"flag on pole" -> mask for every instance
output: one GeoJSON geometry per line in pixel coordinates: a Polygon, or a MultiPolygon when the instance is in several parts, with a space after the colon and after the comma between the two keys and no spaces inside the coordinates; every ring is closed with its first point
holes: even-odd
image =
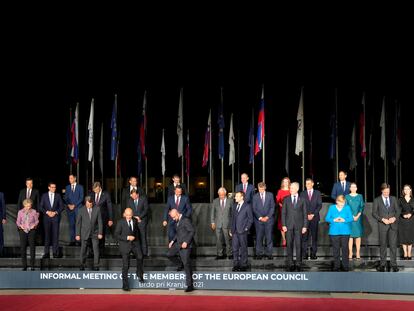
{"type": "Polygon", "coordinates": [[[89,146],[88,155],[88,161],[91,162],[93,158],[94,140],[94,128],[93,130],[94,122],[94,99],[92,99],[91,104],[89,120],[88,125],[88,129],[89,137],[88,142],[89,146]]]}
{"type": "Polygon", "coordinates": [[[289,129],[287,133],[286,143],[286,147],[285,164],[285,170],[287,174],[288,177],[289,175],[289,129]]]}
{"type": "Polygon", "coordinates": [[[189,176],[190,174],[190,154],[189,137],[189,129],[187,129],[187,141],[185,153],[186,167],[186,175],[189,176]]]}
{"type": "Polygon", "coordinates": [[[371,166],[372,156],[372,149],[373,131],[373,124],[374,124],[372,120],[371,121],[371,126],[369,135],[368,146],[368,166],[371,166]]]}
{"type": "Polygon", "coordinates": [[[330,134],[330,159],[333,160],[336,156],[336,116],[335,112],[333,112],[330,118],[330,125],[331,129],[330,134]]]}
{"type": "Polygon", "coordinates": [[[179,158],[183,156],[183,89],[181,89],[180,94],[179,104],[178,115],[177,126],[178,146],[177,153],[179,158]]]}
{"type": "Polygon", "coordinates": [[[101,173],[103,173],[103,142],[104,131],[103,130],[103,123],[101,124],[101,128],[100,145],[99,151],[100,153],[100,157],[99,162],[101,173]]]}
{"type": "Polygon", "coordinates": [[[203,167],[207,166],[207,164],[209,160],[209,151],[211,146],[210,145],[211,126],[211,111],[210,109],[209,115],[207,128],[205,134],[205,140],[203,153],[202,166],[203,167]]]}
{"type": "Polygon", "coordinates": [[[221,92],[221,102],[219,108],[218,123],[219,129],[218,134],[219,142],[218,149],[218,153],[219,159],[224,159],[224,128],[225,126],[223,108],[223,95],[221,92]]]}
{"type": "Polygon", "coordinates": [[[399,160],[400,162],[401,152],[401,105],[399,104],[397,104],[396,109],[396,122],[395,120],[396,126],[396,163],[398,164],[399,160]]]}
{"type": "Polygon", "coordinates": [[[265,120],[264,101],[264,88],[263,86],[262,91],[260,106],[258,117],[258,125],[256,142],[255,147],[255,155],[256,155],[262,150],[265,126],[265,120]]]}
{"type": "Polygon", "coordinates": [[[248,142],[249,150],[249,164],[252,164],[254,160],[255,143],[254,130],[254,123],[252,119],[250,126],[249,135],[249,144],[248,142]]]}
{"type": "Polygon", "coordinates": [[[303,128],[303,90],[302,88],[300,99],[297,115],[297,132],[295,150],[295,154],[298,155],[302,152],[303,152],[304,129],[303,128]]]}
{"type": "Polygon", "coordinates": [[[231,165],[235,163],[235,139],[233,127],[233,114],[231,114],[230,123],[229,140],[228,139],[229,147],[229,165],[231,165]]]}
{"type": "Polygon", "coordinates": [[[386,136],[385,127],[385,97],[383,100],[381,113],[380,122],[381,131],[380,150],[380,156],[384,161],[386,158],[386,146],[385,139],[386,141],[385,134],[386,136]]]}
{"type": "Polygon", "coordinates": [[[112,114],[111,121],[111,160],[115,160],[117,156],[118,145],[117,128],[117,96],[115,93],[115,99],[114,101],[112,114]]]}
{"type": "Polygon", "coordinates": [[[140,141],[138,141],[137,148],[137,171],[138,177],[142,172],[142,161],[143,155],[141,149],[141,145],[140,141]]]}
{"type": "Polygon", "coordinates": [[[312,178],[313,178],[314,174],[313,159],[313,128],[312,125],[310,129],[309,140],[309,173],[312,178]]]}
{"type": "Polygon", "coordinates": [[[359,122],[360,132],[359,138],[361,149],[361,157],[364,158],[366,157],[366,146],[365,119],[365,95],[364,93],[362,100],[362,110],[360,116],[359,122]]]}
{"type": "Polygon", "coordinates": [[[352,132],[351,141],[349,152],[349,157],[350,163],[349,170],[352,172],[357,165],[356,150],[356,125],[354,124],[352,132]]]}
{"type": "Polygon", "coordinates": [[[66,138],[66,164],[71,164],[71,160],[72,144],[72,110],[70,107],[69,121],[67,129],[66,138]]]}
{"type": "Polygon", "coordinates": [[[165,148],[164,132],[164,128],[162,131],[162,135],[161,152],[161,166],[162,174],[164,177],[166,169],[165,162],[166,149],[165,148]]]}
{"type": "Polygon", "coordinates": [[[146,108],[147,104],[146,91],[145,91],[144,95],[142,113],[140,125],[140,135],[139,137],[140,151],[143,159],[146,159],[146,133],[147,127],[146,108]]]}
{"type": "Polygon", "coordinates": [[[71,152],[72,162],[77,163],[79,159],[79,155],[78,144],[79,140],[78,139],[78,123],[79,107],[79,103],[77,103],[75,111],[74,119],[73,120],[71,130],[72,137],[71,142],[72,147],[71,152]]]}

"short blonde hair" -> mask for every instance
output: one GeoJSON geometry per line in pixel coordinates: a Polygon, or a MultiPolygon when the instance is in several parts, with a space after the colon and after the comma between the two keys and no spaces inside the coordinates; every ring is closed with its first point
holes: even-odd
{"type": "Polygon", "coordinates": [[[23,205],[24,206],[31,205],[32,206],[33,205],[33,201],[30,199],[25,199],[25,201],[24,199],[22,203],[23,205]]]}
{"type": "Polygon", "coordinates": [[[336,202],[345,203],[346,199],[345,201],[345,196],[343,195],[338,195],[336,199],[336,202]]]}

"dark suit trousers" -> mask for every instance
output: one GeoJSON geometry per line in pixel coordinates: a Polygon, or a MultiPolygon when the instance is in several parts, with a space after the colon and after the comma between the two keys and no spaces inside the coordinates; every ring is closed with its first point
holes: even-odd
{"type": "Polygon", "coordinates": [[[104,255],[105,246],[106,234],[109,233],[110,228],[108,227],[108,223],[109,219],[107,218],[102,218],[103,228],[102,237],[103,238],[99,240],[99,248],[101,256],[105,256],[104,255]]]}
{"type": "Polygon", "coordinates": [[[331,242],[333,250],[334,262],[334,269],[339,269],[340,267],[340,248],[342,251],[342,262],[343,268],[348,269],[349,267],[349,248],[348,244],[349,240],[349,235],[330,235],[331,242]]]}
{"type": "Polygon", "coordinates": [[[168,222],[168,229],[167,227],[168,233],[168,238],[169,242],[173,240],[176,234],[176,222],[169,217],[168,222]]]}
{"type": "Polygon", "coordinates": [[[248,232],[247,231],[241,234],[234,232],[232,236],[233,257],[234,259],[234,267],[247,267],[248,263],[248,247],[247,236],[248,232]]]}
{"type": "Polygon", "coordinates": [[[138,223],[139,234],[139,238],[142,252],[144,256],[146,256],[148,255],[147,232],[147,222],[145,221],[140,221],[142,222],[138,223]]]}
{"type": "Polygon", "coordinates": [[[226,249],[226,255],[231,257],[232,253],[231,238],[229,234],[229,229],[220,227],[221,228],[217,227],[215,231],[217,240],[216,244],[217,248],[217,256],[223,256],[224,254],[224,246],[226,249]]]}
{"type": "Polygon", "coordinates": [[[287,261],[289,266],[293,265],[293,250],[295,246],[296,254],[296,265],[297,265],[301,264],[302,260],[301,248],[302,248],[301,242],[302,240],[302,234],[301,229],[291,229],[293,230],[288,230],[286,234],[287,244],[287,261]]]}
{"type": "Polygon", "coordinates": [[[130,265],[130,253],[132,252],[136,258],[137,264],[136,274],[139,276],[143,274],[143,257],[141,249],[139,243],[135,243],[135,248],[132,244],[132,241],[127,243],[131,243],[131,247],[129,251],[127,252],[121,252],[122,260],[122,273],[123,287],[129,287],[128,282],[128,272],[130,265]]]}
{"type": "Polygon", "coordinates": [[[168,251],[167,255],[170,261],[172,261],[175,265],[179,266],[183,265],[186,276],[186,286],[192,286],[193,283],[192,278],[192,274],[191,257],[190,259],[191,252],[191,248],[182,249],[180,244],[176,241],[168,251]],[[179,255],[179,258],[176,256],[179,255]]]}
{"type": "Polygon", "coordinates": [[[379,225],[379,232],[380,252],[380,256],[381,266],[385,266],[387,261],[387,244],[389,245],[390,251],[390,263],[392,267],[397,267],[396,257],[397,247],[397,230],[393,230],[390,225],[385,226],[379,225]]]}
{"type": "Polygon", "coordinates": [[[99,265],[99,241],[97,237],[93,238],[91,237],[86,240],[82,239],[81,242],[80,260],[81,266],[85,266],[86,263],[87,253],[88,248],[92,245],[94,257],[94,267],[98,267],[99,265]]]}
{"type": "Polygon", "coordinates": [[[78,208],[76,207],[72,210],[71,210],[68,208],[66,208],[66,210],[68,218],[70,234],[70,242],[75,242],[76,228],[76,219],[78,211],[78,208]]]}
{"type": "Polygon", "coordinates": [[[263,254],[263,238],[265,238],[265,255],[267,256],[271,256],[273,251],[273,241],[272,237],[273,227],[274,226],[273,222],[269,222],[265,223],[255,220],[256,238],[256,255],[258,256],[262,256],[263,254]]]}
{"type": "Polygon", "coordinates": [[[307,232],[303,235],[302,240],[302,252],[303,256],[306,256],[307,254],[308,245],[309,235],[311,236],[312,245],[311,246],[311,256],[316,256],[317,250],[318,229],[318,226],[319,220],[313,220],[309,222],[309,224],[307,232]]]}
{"type": "Polygon", "coordinates": [[[50,251],[50,245],[52,242],[53,254],[57,255],[59,250],[58,246],[59,236],[59,216],[56,216],[52,218],[46,215],[44,217],[45,239],[45,242],[44,253],[49,255],[50,251]]]}
{"type": "Polygon", "coordinates": [[[27,266],[27,260],[26,249],[28,244],[30,248],[30,266],[34,268],[35,260],[35,240],[36,232],[35,230],[31,230],[27,233],[22,230],[19,229],[20,245],[21,253],[22,265],[25,269],[27,266]]]}

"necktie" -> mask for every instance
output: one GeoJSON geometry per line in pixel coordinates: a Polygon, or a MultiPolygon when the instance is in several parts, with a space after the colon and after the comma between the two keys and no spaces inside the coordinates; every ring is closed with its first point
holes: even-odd
{"type": "Polygon", "coordinates": [[[246,193],[246,184],[243,184],[243,192],[246,193]]]}
{"type": "Polygon", "coordinates": [[[389,198],[387,196],[385,199],[385,206],[388,210],[390,206],[389,202],[389,198]]]}
{"type": "Polygon", "coordinates": [[[95,203],[98,204],[99,202],[99,198],[100,200],[99,193],[96,194],[95,203]]]}
{"type": "Polygon", "coordinates": [[[345,182],[342,182],[343,193],[344,191],[345,193],[345,182]]]}
{"type": "Polygon", "coordinates": [[[296,207],[297,199],[296,201],[296,196],[294,196],[293,199],[293,203],[294,207],[296,207]]]}
{"type": "Polygon", "coordinates": [[[29,187],[27,190],[26,200],[27,199],[29,199],[31,194],[31,191],[29,187]]]}
{"type": "Polygon", "coordinates": [[[91,218],[92,208],[87,208],[88,213],[89,215],[90,220],[91,218]]]}
{"type": "Polygon", "coordinates": [[[130,227],[131,232],[133,232],[133,229],[131,220],[129,220],[128,223],[129,229],[130,227]]]}
{"type": "Polygon", "coordinates": [[[259,194],[261,195],[261,199],[263,206],[265,202],[264,195],[263,193],[259,194]]]}
{"type": "Polygon", "coordinates": [[[53,199],[53,194],[51,191],[50,196],[50,206],[53,207],[54,197],[53,199]]]}
{"type": "Polygon", "coordinates": [[[176,201],[176,207],[178,208],[180,201],[180,196],[177,196],[176,201]]]}
{"type": "Polygon", "coordinates": [[[309,201],[311,201],[312,197],[312,191],[310,190],[309,189],[308,194],[309,201]]]}
{"type": "Polygon", "coordinates": [[[240,210],[240,204],[238,204],[237,207],[236,211],[237,210],[238,213],[240,210]]]}
{"type": "Polygon", "coordinates": [[[75,185],[74,184],[70,187],[72,187],[72,193],[76,192],[75,191],[75,185]]]}
{"type": "Polygon", "coordinates": [[[221,200],[221,207],[223,211],[224,208],[224,200],[221,200]]]}

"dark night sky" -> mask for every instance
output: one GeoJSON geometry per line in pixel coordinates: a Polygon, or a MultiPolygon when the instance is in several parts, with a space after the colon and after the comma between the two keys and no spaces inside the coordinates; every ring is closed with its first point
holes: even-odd
{"type": "MultiPolygon", "coordinates": [[[[379,158],[379,119],[382,99],[385,95],[390,114],[396,99],[402,106],[403,145],[402,149],[403,183],[414,184],[414,166],[410,160],[413,149],[414,135],[410,121],[412,113],[413,63],[402,46],[395,45],[391,52],[383,50],[374,57],[372,53],[378,45],[374,40],[365,40],[364,46],[347,38],[329,44],[311,36],[300,44],[290,45],[293,40],[268,42],[281,48],[270,49],[257,40],[242,39],[240,34],[231,37],[226,33],[203,40],[204,36],[179,36],[172,31],[123,35],[90,27],[86,31],[65,29],[57,36],[52,33],[38,33],[34,30],[24,34],[24,39],[11,35],[6,40],[9,46],[3,75],[7,77],[2,96],[2,107],[7,106],[8,112],[2,112],[1,133],[3,146],[2,151],[0,191],[5,191],[7,203],[14,203],[27,174],[45,183],[52,178],[62,188],[67,182],[68,169],[65,163],[66,133],[69,108],[80,102],[80,129],[84,136],[91,98],[95,98],[96,124],[103,122],[106,126],[105,155],[109,159],[110,120],[114,93],[118,94],[123,174],[136,174],[135,164],[138,120],[141,109],[144,90],[148,92],[148,127],[149,175],[161,177],[160,156],[161,128],[166,128],[167,160],[167,176],[181,170],[176,155],[176,122],[180,87],[184,87],[184,127],[191,129],[191,176],[208,176],[207,170],[201,168],[202,149],[209,108],[213,109],[213,138],[217,137],[217,109],[220,99],[220,87],[224,87],[226,161],[228,161],[228,131],[230,112],[235,114],[235,132],[240,134],[240,170],[249,172],[247,139],[251,107],[258,108],[262,82],[265,86],[267,162],[266,179],[271,190],[275,191],[284,175],[284,164],[287,129],[291,134],[291,177],[297,180],[300,176],[300,158],[294,155],[294,143],[296,132],[296,116],[301,86],[305,87],[305,109],[306,135],[312,125],[313,132],[314,166],[315,179],[323,184],[328,192],[334,177],[332,163],[329,159],[329,118],[334,102],[334,90],[338,87],[340,158],[340,168],[348,169],[348,150],[353,121],[358,116],[362,93],[366,91],[367,111],[367,127],[374,121],[375,157],[378,170],[377,189],[381,180],[383,163],[379,158]]],[[[113,163],[107,160],[104,169],[113,174],[113,163]]],[[[214,161],[219,162],[214,141],[214,161]]],[[[359,161],[357,170],[360,175],[363,162],[359,161]]],[[[81,147],[86,148],[85,137],[81,138],[81,147]]],[[[230,170],[226,166],[226,177],[230,179],[230,170]]],[[[393,167],[390,162],[390,174],[394,179],[393,167]]],[[[84,148],[81,152],[81,161],[85,156],[84,148]]],[[[260,171],[260,159],[255,171],[260,171]]],[[[214,168],[218,174],[219,165],[214,168]]],[[[46,190],[43,183],[40,190],[46,190]]]]}

